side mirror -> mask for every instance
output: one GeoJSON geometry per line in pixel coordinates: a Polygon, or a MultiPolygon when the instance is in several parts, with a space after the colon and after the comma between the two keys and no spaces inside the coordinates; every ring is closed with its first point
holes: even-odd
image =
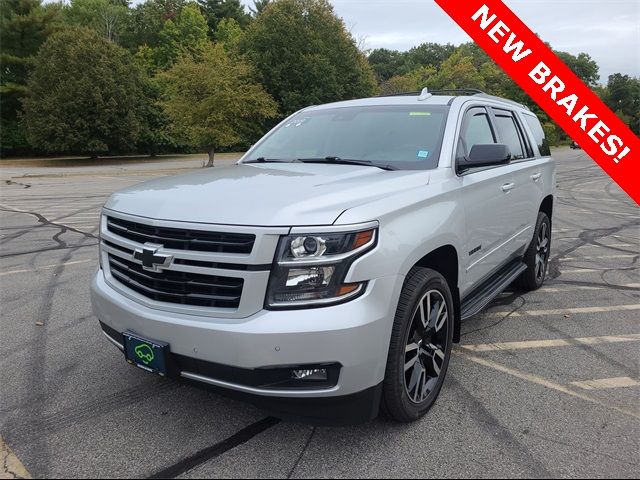
{"type": "Polygon", "coordinates": [[[504,144],[477,144],[473,146],[469,155],[460,165],[463,168],[495,166],[503,165],[509,163],[511,156],[510,148],[504,144]]]}

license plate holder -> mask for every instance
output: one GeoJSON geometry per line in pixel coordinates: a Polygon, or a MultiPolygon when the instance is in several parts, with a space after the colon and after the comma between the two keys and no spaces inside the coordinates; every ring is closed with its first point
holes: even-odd
{"type": "Polygon", "coordinates": [[[127,362],[151,373],[155,373],[162,376],[167,376],[167,360],[169,353],[169,344],[165,342],[150,340],[128,331],[123,333],[125,347],[124,351],[127,362]]]}

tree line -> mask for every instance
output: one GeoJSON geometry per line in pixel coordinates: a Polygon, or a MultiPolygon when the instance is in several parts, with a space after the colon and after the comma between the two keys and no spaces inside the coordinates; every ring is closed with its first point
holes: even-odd
{"type": "MultiPolygon", "coordinates": [[[[431,89],[476,88],[530,105],[541,117],[552,142],[562,141],[563,134],[480,48],[471,43],[458,46],[426,43],[404,52],[382,49],[363,52],[327,0],[255,0],[252,9],[246,12],[239,0],[148,0],[132,7],[127,0],[72,0],[68,3],[44,3],[40,0],[0,0],[0,156],[35,154],[78,154],[94,156],[113,154],[153,154],[176,152],[207,151],[211,163],[217,150],[248,147],[279,120],[305,106],[374,95],[418,91],[426,85],[431,89]]],[[[599,84],[598,65],[585,53],[556,52],[636,133],[640,133],[640,79],[620,74],[610,76],[606,85],[599,84]]]]}

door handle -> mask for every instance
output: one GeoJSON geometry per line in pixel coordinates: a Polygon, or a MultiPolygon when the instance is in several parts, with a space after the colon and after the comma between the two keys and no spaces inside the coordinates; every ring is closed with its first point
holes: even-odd
{"type": "Polygon", "coordinates": [[[529,177],[535,182],[537,182],[541,177],[541,173],[534,173],[536,174],[533,174],[529,177]]]}
{"type": "Polygon", "coordinates": [[[515,183],[508,183],[503,185],[502,186],[502,191],[506,193],[508,193],[515,187],[515,183]]]}

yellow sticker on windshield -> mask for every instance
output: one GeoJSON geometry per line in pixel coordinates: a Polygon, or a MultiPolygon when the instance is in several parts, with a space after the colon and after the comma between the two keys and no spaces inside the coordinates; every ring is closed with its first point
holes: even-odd
{"type": "Polygon", "coordinates": [[[429,116],[432,114],[429,112],[410,112],[410,116],[429,116]]]}

